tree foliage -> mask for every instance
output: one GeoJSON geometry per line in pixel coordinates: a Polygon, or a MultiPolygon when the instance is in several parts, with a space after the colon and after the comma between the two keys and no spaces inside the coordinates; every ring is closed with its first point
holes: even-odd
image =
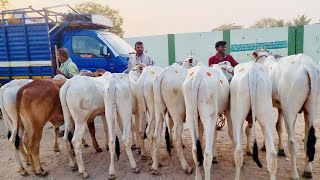
{"type": "Polygon", "coordinates": [[[75,10],[79,12],[80,13],[86,13],[99,14],[108,17],[113,23],[113,28],[110,29],[110,33],[111,32],[118,35],[118,36],[123,37],[124,33],[124,31],[122,28],[123,23],[123,19],[121,16],[119,11],[111,8],[107,5],[103,5],[98,3],[90,2],[86,2],[88,3],[82,3],[75,6],[75,10]]]}
{"type": "Polygon", "coordinates": [[[243,26],[242,25],[238,25],[234,23],[230,23],[232,24],[224,24],[214,28],[213,29],[212,31],[217,31],[228,30],[239,29],[243,29],[243,26]]]}
{"type": "Polygon", "coordinates": [[[297,26],[307,25],[311,22],[312,18],[309,19],[306,15],[301,15],[303,16],[298,15],[298,17],[293,19],[293,23],[296,27],[297,26]]]}

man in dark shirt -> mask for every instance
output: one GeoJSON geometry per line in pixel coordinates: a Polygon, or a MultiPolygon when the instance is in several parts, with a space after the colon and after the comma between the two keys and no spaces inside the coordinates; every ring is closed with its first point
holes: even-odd
{"type": "Polygon", "coordinates": [[[216,55],[213,56],[209,58],[208,65],[210,66],[212,64],[217,64],[221,62],[226,61],[230,62],[233,67],[235,67],[238,63],[238,62],[234,60],[232,56],[230,55],[225,54],[226,46],[227,43],[224,41],[218,41],[217,43],[216,41],[215,47],[217,52],[216,55]]]}

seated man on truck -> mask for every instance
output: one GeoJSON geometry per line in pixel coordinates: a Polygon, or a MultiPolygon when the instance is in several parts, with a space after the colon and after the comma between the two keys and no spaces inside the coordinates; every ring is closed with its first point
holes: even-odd
{"type": "Polygon", "coordinates": [[[140,41],[139,41],[135,43],[135,48],[136,54],[135,54],[131,56],[130,57],[128,61],[128,70],[132,70],[137,64],[145,64],[147,66],[154,66],[155,64],[155,63],[148,55],[144,54],[144,46],[142,42],[140,41]]]}
{"type": "Polygon", "coordinates": [[[57,74],[60,74],[64,76],[69,79],[73,77],[74,76],[79,73],[77,66],[72,60],[69,56],[69,54],[68,50],[64,48],[59,48],[61,49],[58,49],[57,57],[60,62],[62,63],[60,67],[56,71],[57,74]]]}

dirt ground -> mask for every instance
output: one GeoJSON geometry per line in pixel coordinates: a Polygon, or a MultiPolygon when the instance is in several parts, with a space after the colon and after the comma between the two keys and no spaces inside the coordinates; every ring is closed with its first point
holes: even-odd
{"type": "MultiPolygon", "coordinates": [[[[69,161],[65,146],[61,138],[59,138],[60,148],[60,152],[56,154],[53,150],[53,133],[51,125],[47,124],[45,127],[40,149],[40,159],[44,169],[48,171],[49,175],[45,177],[39,177],[30,172],[30,167],[24,165],[29,174],[27,177],[22,177],[15,170],[15,165],[13,156],[6,137],[6,128],[3,120],[0,120],[0,179],[82,179],[82,176],[78,176],[78,172],[73,172],[68,168],[69,161]]],[[[128,179],[132,180],[139,179],[194,179],[195,173],[189,175],[185,174],[180,165],[179,159],[175,151],[173,151],[171,159],[166,151],[165,146],[164,138],[162,138],[160,154],[162,166],[159,175],[156,176],[151,174],[151,166],[147,163],[142,161],[137,151],[133,151],[134,157],[141,171],[140,174],[134,174],[130,167],[127,156],[123,148],[123,144],[121,142],[121,153],[119,161],[115,163],[117,179],[128,179]]],[[[92,146],[88,130],[85,135],[85,139],[91,146],[87,148],[83,148],[83,157],[86,169],[89,174],[89,179],[107,179],[110,161],[109,151],[106,151],[101,118],[96,118],[96,135],[100,146],[104,151],[98,154],[92,146]]],[[[211,173],[211,179],[225,180],[234,178],[235,168],[233,165],[233,149],[227,131],[227,125],[218,133],[217,147],[219,158],[218,156],[219,164],[212,164],[211,173]]],[[[262,170],[255,164],[250,156],[244,156],[244,165],[241,174],[241,179],[269,179],[269,175],[266,166],[265,153],[259,150],[259,156],[263,166],[262,170]]],[[[298,156],[297,165],[300,178],[304,168],[305,157],[303,148],[304,128],[304,123],[303,116],[299,115],[297,120],[296,127],[298,146],[298,156]]],[[[289,157],[278,158],[277,179],[290,179],[290,168],[289,157]]],[[[184,152],[188,163],[194,170],[194,164],[191,152],[191,139],[188,130],[185,130],[183,136],[183,142],[185,146],[184,152]]],[[[314,179],[320,179],[320,142],[316,143],[316,155],[313,164],[313,171],[314,179]]],[[[263,139],[263,137],[260,129],[257,125],[258,143],[260,149],[263,139]]],[[[315,125],[316,135],[320,139],[320,123],[318,119],[315,125]]],[[[284,129],[284,138],[285,152],[288,156],[287,139],[287,134],[284,129]]],[[[148,156],[150,156],[150,146],[146,142],[148,156]]],[[[202,175],[204,178],[204,172],[202,167],[202,175]]],[[[244,141],[243,139],[243,149],[245,150],[244,141]]],[[[277,135],[276,137],[276,146],[277,144],[277,135]]]]}

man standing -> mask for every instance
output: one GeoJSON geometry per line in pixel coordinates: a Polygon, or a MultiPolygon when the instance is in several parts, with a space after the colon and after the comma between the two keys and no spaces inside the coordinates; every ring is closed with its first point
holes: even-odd
{"type": "Polygon", "coordinates": [[[210,66],[212,64],[217,64],[221,62],[227,61],[231,63],[231,66],[235,67],[238,63],[238,62],[234,60],[232,56],[230,55],[225,54],[226,46],[227,43],[224,41],[218,41],[217,43],[216,41],[215,48],[217,52],[216,55],[213,56],[209,58],[208,65],[210,66]]]}
{"type": "Polygon", "coordinates": [[[59,50],[58,48],[57,56],[58,60],[62,63],[60,67],[56,71],[57,74],[60,74],[64,76],[69,79],[73,77],[74,75],[78,74],[78,69],[76,65],[69,56],[68,50],[64,48],[60,48],[59,50]]]}
{"type": "Polygon", "coordinates": [[[135,43],[135,48],[136,54],[130,56],[128,63],[128,69],[131,70],[138,64],[141,63],[145,64],[147,66],[151,66],[155,65],[155,63],[148,55],[144,54],[144,46],[142,42],[140,41],[139,41],[135,43]]]}

